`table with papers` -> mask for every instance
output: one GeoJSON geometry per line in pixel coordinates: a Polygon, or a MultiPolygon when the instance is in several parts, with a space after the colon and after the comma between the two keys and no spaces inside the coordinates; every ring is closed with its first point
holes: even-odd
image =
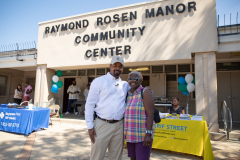
{"type": "Polygon", "coordinates": [[[42,128],[48,128],[49,124],[50,110],[49,108],[40,108],[31,110],[27,109],[26,109],[6,108],[0,107],[0,130],[9,132],[13,132],[23,134],[28,135],[34,131],[34,130],[42,128]]]}
{"type": "MultiPolygon", "coordinates": [[[[208,130],[207,124],[204,118],[205,117],[201,117],[203,118],[202,122],[201,120],[179,120],[179,118],[175,119],[161,119],[161,122],[158,124],[156,124],[155,131],[152,148],[172,151],[185,153],[194,155],[201,156],[206,160],[210,160],[214,159],[211,145],[208,130]]],[[[192,117],[190,114],[190,118],[192,117]]],[[[168,115],[171,116],[173,115],[168,115]]]]}

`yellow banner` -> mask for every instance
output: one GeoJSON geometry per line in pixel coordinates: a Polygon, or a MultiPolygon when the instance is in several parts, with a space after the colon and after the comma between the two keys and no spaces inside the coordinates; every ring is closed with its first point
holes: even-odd
{"type": "Polygon", "coordinates": [[[170,119],[162,119],[160,123],[156,125],[154,137],[153,144],[152,148],[172,151],[179,152],[201,156],[208,160],[214,159],[210,141],[209,136],[207,125],[205,120],[203,121],[186,120],[170,119]]]}

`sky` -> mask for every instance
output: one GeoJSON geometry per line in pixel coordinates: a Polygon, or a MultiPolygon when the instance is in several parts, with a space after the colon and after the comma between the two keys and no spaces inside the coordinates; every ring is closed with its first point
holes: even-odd
{"type": "MultiPolygon", "coordinates": [[[[31,42],[35,41],[37,44],[38,34],[38,23],[41,22],[56,19],[90,12],[95,11],[128,5],[137,3],[146,2],[146,0],[82,0],[0,0],[0,45],[7,45],[16,43],[31,42]]],[[[224,24],[224,13],[225,15],[225,25],[230,24],[230,14],[232,14],[232,24],[236,24],[237,11],[238,13],[238,22],[240,25],[240,0],[216,0],[217,8],[217,13],[220,17],[219,23],[222,25],[224,24]]]]}

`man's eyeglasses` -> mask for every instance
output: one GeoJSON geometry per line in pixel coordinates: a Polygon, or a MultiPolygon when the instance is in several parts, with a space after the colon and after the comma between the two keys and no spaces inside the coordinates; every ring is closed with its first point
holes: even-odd
{"type": "Polygon", "coordinates": [[[138,79],[137,77],[131,78],[132,77],[128,78],[128,81],[139,81],[139,77],[138,79]]]}

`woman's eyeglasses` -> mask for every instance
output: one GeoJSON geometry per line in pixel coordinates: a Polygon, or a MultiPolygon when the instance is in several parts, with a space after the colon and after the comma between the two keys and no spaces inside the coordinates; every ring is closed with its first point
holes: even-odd
{"type": "Polygon", "coordinates": [[[139,81],[139,78],[135,77],[136,78],[130,78],[132,77],[128,78],[128,81],[139,81]]]}

